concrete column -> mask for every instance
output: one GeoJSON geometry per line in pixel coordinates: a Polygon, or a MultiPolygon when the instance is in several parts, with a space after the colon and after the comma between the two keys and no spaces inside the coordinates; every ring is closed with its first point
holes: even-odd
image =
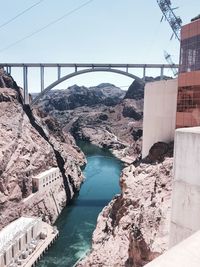
{"type": "Polygon", "coordinates": [[[58,81],[61,77],[61,68],[58,64],[57,71],[57,75],[58,81]]]}
{"type": "Polygon", "coordinates": [[[19,242],[18,237],[15,241],[14,246],[13,244],[14,248],[14,255],[17,255],[19,251],[19,242]]]}
{"type": "Polygon", "coordinates": [[[36,239],[38,235],[38,228],[39,224],[40,223],[36,222],[33,227],[33,238],[36,239]]]}
{"type": "Polygon", "coordinates": [[[41,66],[40,69],[40,75],[41,89],[41,93],[44,89],[44,66],[41,66]]]}
{"type": "Polygon", "coordinates": [[[162,81],[163,79],[164,73],[164,69],[165,68],[161,67],[160,78],[162,81]]]}
{"type": "Polygon", "coordinates": [[[27,66],[23,66],[23,81],[24,97],[24,102],[25,104],[29,104],[29,100],[28,89],[28,68],[27,66]]]}
{"type": "Polygon", "coordinates": [[[25,237],[25,233],[23,233],[23,235],[21,239],[22,250],[24,250],[25,246],[26,246],[25,237]]]}
{"type": "Polygon", "coordinates": [[[11,66],[7,66],[6,69],[6,73],[11,75],[11,66]]]}
{"type": "Polygon", "coordinates": [[[145,81],[146,73],[146,66],[144,66],[143,71],[143,81],[145,81]]]}
{"type": "Polygon", "coordinates": [[[174,167],[174,178],[172,200],[171,229],[170,227],[170,247],[175,245],[195,232],[200,229],[200,127],[195,127],[191,128],[184,128],[176,130],[175,139],[174,167]]]}
{"type": "Polygon", "coordinates": [[[30,227],[27,231],[27,243],[29,244],[30,243],[32,238],[31,235],[31,231],[32,227],[30,227]]]}
{"type": "Polygon", "coordinates": [[[7,248],[6,253],[6,266],[8,266],[12,259],[12,244],[11,246],[7,248]]]}
{"type": "Polygon", "coordinates": [[[4,255],[3,251],[1,255],[0,253],[0,266],[4,267],[5,266],[4,261],[4,255]]]}

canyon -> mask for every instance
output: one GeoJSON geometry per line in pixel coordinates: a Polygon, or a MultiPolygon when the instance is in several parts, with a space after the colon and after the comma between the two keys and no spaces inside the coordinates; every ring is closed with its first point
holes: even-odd
{"type": "Polygon", "coordinates": [[[121,159],[129,155],[134,162],[139,156],[141,149],[142,123],[144,90],[144,85],[134,81],[127,93],[111,84],[101,84],[96,87],[88,88],[75,85],[66,90],[53,90],[43,97],[37,106],[38,111],[42,117],[49,116],[55,117],[64,131],[72,134],[75,139],[87,141],[100,147],[110,149],[114,155],[121,159]]]}
{"type": "Polygon", "coordinates": [[[12,77],[1,71],[0,76],[0,122],[1,126],[0,131],[0,169],[0,229],[21,215],[32,215],[41,217],[45,221],[54,223],[62,210],[79,190],[84,179],[82,168],[86,163],[86,159],[83,153],[76,144],[75,139],[89,142],[104,149],[108,149],[125,164],[120,180],[121,193],[115,196],[111,202],[106,206],[98,216],[97,225],[92,237],[92,248],[86,257],[76,265],[81,267],[94,266],[134,266],[139,267],[144,265],[165,251],[167,247],[169,231],[169,218],[170,210],[173,144],[157,143],[152,147],[147,158],[141,160],[142,127],[144,86],[135,80],[126,93],[112,84],[101,84],[96,87],[88,88],[75,85],[66,90],[54,90],[43,97],[36,107],[31,110],[29,106],[23,104],[21,95],[22,89],[17,86],[12,77]],[[32,177],[51,167],[58,167],[62,176],[62,181],[51,190],[47,190],[43,193],[32,193],[32,177]]]}
{"type": "MultiPolygon", "coordinates": [[[[93,234],[92,243],[92,249],[84,259],[78,263],[77,267],[102,266],[124,266],[129,267],[134,266],[141,267],[162,253],[167,249],[169,236],[169,225],[171,205],[172,177],[173,145],[160,142],[155,144],[150,150],[149,155],[141,161],[142,120],[144,89],[141,84],[134,82],[119,103],[116,103],[111,105],[107,102],[92,104],[86,102],[86,105],[78,104],[78,99],[75,103],[79,106],[71,109],[60,103],[69,101],[69,96],[66,96],[66,92],[55,91],[50,93],[52,101],[48,102],[49,96],[44,97],[39,105],[39,109],[43,114],[47,113],[56,118],[63,127],[64,131],[70,132],[76,139],[88,141],[100,147],[108,149],[116,156],[125,162],[126,167],[123,169],[120,180],[121,194],[116,196],[102,211],[98,217],[96,229],[93,234]],[[127,163],[125,159],[127,156],[131,160],[127,163]],[[58,107],[61,104],[62,110],[58,107]]],[[[79,94],[81,88],[74,85],[73,90],[77,90],[79,94]]],[[[103,84],[96,88],[105,87],[109,86],[103,84]]],[[[113,89],[114,85],[109,85],[113,89]]]]}
{"type": "Polygon", "coordinates": [[[117,195],[102,211],[98,216],[96,228],[93,234],[92,243],[92,249],[84,259],[78,263],[77,267],[102,266],[112,266],[139,267],[143,266],[164,252],[168,247],[171,204],[172,182],[172,165],[173,161],[170,146],[161,143],[154,146],[146,161],[138,163],[137,165],[131,164],[123,169],[120,179],[121,194],[117,195]],[[167,147],[167,150],[163,151],[163,145],[167,147]]]}

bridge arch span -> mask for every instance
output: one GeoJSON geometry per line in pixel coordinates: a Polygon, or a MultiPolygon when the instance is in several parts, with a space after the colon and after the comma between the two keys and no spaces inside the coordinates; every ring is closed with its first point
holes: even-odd
{"type": "Polygon", "coordinates": [[[43,96],[52,89],[59,84],[69,79],[79,75],[88,73],[93,72],[110,72],[120,74],[131,78],[138,81],[139,82],[144,84],[144,80],[135,75],[128,72],[117,69],[109,68],[100,68],[94,67],[96,68],[85,69],[73,72],[73,73],[68,74],[57,80],[48,86],[32,101],[31,106],[35,105],[41,98],[43,96]]]}

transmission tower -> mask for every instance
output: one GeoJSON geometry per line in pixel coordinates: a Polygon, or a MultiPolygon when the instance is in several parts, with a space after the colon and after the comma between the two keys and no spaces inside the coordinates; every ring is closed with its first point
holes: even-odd
{"type": "Polygon", "coordinates": [[[163,16],[161,20],[161,22],[164,17],[167,20],[171,27],[173,31],[173,34],[171,38],[172,38],[174,34],[176,38],[180,41],[180,31],[182,23],[182,22],[181,18],[176,16],[174,12],[175,9],[178,9],[176,8],[172,8],[172,5],[170,0],[157,0],[157,2],[163,14],[163,16]]]}
{"type": "Polygon", "coordinates": [[[177,68],[175,66],[174,62],[173,62],[170,54],[168,54],[165,50],[164,52],[164,56],[166,60],[171,67],[172,73],[173,71],[174,76],[177,76],[178,74],[177,68]]]}

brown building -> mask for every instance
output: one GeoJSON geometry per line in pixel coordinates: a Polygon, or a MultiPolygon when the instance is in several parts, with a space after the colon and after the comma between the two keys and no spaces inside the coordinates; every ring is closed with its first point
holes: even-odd
{"type": "Polygon", "coordinates": [[[178,79],[178,94],[177,105],[176,126],[177,128],[195,126],[200,126],[200,18],[199,18],[182,27],[181,34],[180,62],[179,74],[178,79]]]}

